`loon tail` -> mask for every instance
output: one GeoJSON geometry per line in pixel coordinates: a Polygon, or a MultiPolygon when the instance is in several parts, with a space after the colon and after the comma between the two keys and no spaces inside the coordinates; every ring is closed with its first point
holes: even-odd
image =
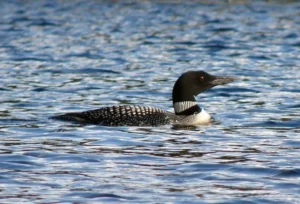
{"type": "Polygon", "coordinates": [[[50,117],[50,119],[53,119],[67,121],[71,121],[82,122],[84,122],[82,123],[87,122],[85,118],[83,117],[82,116],[81,112],[72,112],[74,113],[70,113],[58,115],[50,117]]]}

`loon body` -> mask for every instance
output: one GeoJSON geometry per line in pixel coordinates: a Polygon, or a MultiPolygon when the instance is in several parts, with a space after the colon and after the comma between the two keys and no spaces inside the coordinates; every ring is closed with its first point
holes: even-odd
{"type": "Polygon", "coordinates": [[[235,80],[235,77],[226,77],[214,76],[202,71],[190,71],[182,74],[178,79],[174,85],[172,94],[174,113],[159,108],[153,107],[137,106],[125,105],[106,107],[94,110],[80,112],[68,113],[51,117],[55,119],[85,123],[88,123],[107,126],[154,126],[170,124],[181,126],[194,126],[209,123],[211,118],[209,114],[196,103],[195,96],[215,86],[226,84],[235,80]]]}

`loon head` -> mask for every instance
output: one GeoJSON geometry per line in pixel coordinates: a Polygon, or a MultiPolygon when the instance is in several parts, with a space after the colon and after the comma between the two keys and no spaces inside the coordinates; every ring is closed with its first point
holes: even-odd
{"type": "Polygon", "coordinates": [[[175,83],[173,89],[172,95],[173,101],[173,105],[178,102],[193,101],[195,101],[195,96],[215,86],[219,85],[223,85],[232,82],[237,79],[235,77],[225,76],[217,76],[211,75],[206,72],[202,71],[190,71],[182,74],[175,83]]]}

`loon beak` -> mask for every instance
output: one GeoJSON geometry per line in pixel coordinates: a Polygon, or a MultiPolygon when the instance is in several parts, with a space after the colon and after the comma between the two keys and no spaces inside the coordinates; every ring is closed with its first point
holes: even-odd
{"type": "Polygon", "coordinates": [[[215,76],[213,80],[209,83],[213,86],[221,85],[225,85],[226,84],[234,81],[238,79],[236,77],[226,76],[215,76]]]}

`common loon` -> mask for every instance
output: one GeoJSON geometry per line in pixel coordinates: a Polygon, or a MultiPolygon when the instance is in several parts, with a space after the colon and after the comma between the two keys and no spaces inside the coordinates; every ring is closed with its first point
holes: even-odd
{"type": "Polygon", "coordinates": [[[196,103],[195,96],[217,85],[223,85],[233,81],[237,78],[226,76],[214,76],[202,71],[189,71],[182,74],[175,83],[173,89],[172,94],[174,113],[155,107],[150,107],[126,105],[112,106],[89,111],[68,113],[51,117],[55,119],[85,123],[88,123],[107,126],[154,126],[170,124],[178,126],[194,126],[209,123],[211,119],[210,115],[196,103]]]}

